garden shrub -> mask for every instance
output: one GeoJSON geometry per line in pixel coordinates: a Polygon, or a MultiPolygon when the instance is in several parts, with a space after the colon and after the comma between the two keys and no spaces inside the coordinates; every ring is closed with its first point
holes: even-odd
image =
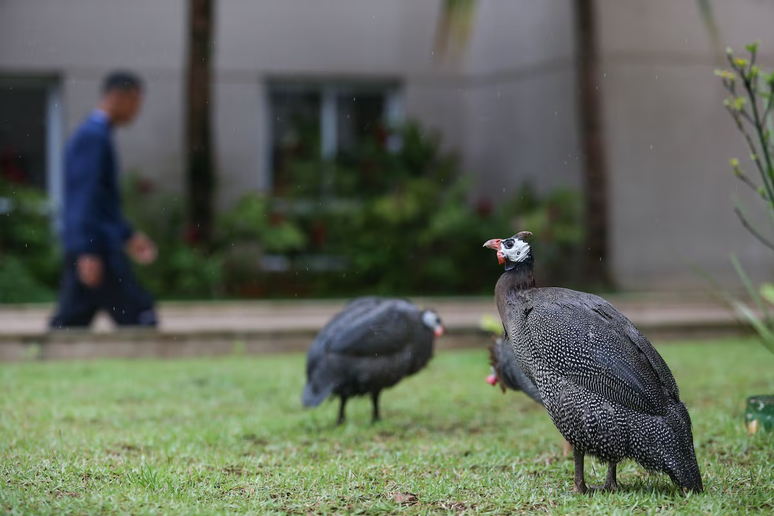
{"type": "Polygon", "coordinates": [[[51,225],[50,210],[45,193],[33,188],[0,179],[0,303],[49,301],[54,298],[59,276],[59,256],[51,225]]]}
{"type": "MultiPolygon", "coordinates": [[[[490,199],[472,199],[471,176],[462,173],[456,155],[441,151],[441,140],[413,123],[389,133],[383,128],[330,161],[301,154],[289,166],[290,178],[306,183],[304,188],[283,188],[274,196],[251,192],[216,217],[212,243],[206,250],[197,245],[194,232],[186,226],[184,198],[158,189],[154,183],[132,172],[123,181],[123,204],[126,215],[135,227],[147,233],[159,245],[159,261],[149,266],[135,268],[140,280],[158,297],[169,299],[210,299],[236,297],[347,297],[364,294],[399,295],[456,295],[489,294],[501,271],[480,248],[489,238],[509,236],[525,228],[536,233],[535,252],[540,258],[540,283],[571,282],[577,278],[578,246],[582,238],[580,194],[561,188],[541,197],[527,186],[496,206],[490,199]]],[[[5,292],[0,302],[41,300],[53,297],[59,272],[59,262],[44,206],[43,193],[17,189],[10,196],[18,205],[0,227],[0,277],[5,292]]],[[[300,132],[308,138],[315,138],[315,131],[300,132]]]]}

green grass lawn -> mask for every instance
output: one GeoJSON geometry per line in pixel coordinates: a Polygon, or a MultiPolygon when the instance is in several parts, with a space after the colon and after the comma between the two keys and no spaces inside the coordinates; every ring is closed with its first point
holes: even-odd
{"type": "MultiPolygon", "coordinates": [[[[370,424],[370,403],[366,398],[350,401],[346,426],[334,427],[337,403],[327,403],[312,412],[301,408],[300,395],[304,380],[304,356],[258,356],[166,361],[160,360],[5,364],[0,366],[0,514],[444,514],[583,513],[616,514],[669,512],[687,514],[720,514],[774,511],[774,437],[761,433],[747,437],[742,422],[745,396],[774,392],[774,358],[754,341],[724,341],[659,346],[675,375],[694,422],[696,449],[706,488],[704,495],[679,494],[666,476],[649,474],[630,461],[619,468],[620,492],[582,496],[572,493],[573,460],[562,457],[561,437],[541,408],[519,393],[504,394],[483,382],[488,370],[485,350],[439,353],[426,370],[382,395],[383,422],[370,424]]],[[[601,483],[605,466],[587,458],[587,480],[601,483]]]]}

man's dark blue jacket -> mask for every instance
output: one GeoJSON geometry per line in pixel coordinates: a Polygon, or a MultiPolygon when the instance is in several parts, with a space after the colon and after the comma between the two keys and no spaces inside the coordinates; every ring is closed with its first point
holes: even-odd
{"type": "Polygon", "coordinates": [[[64,176],[63,244],[66,251],[71,254],[95,254],[102,255],[123,249],[126,242],[134,232],[122,215],[118,174],[118,163],[112,137],[112,131],[107,115],[96,110],[79,127],[68,142],[65,155],[64,176]]]}

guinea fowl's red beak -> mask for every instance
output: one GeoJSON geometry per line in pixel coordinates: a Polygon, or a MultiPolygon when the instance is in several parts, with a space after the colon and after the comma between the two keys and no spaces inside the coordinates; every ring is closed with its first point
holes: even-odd
{"type": "Polygon", "coordinates": [[[505,263],[505,257],[501,250],[501,239],[491,239],[484,243],[484,247],[486,247],[497,251],[497,256],[499,264],[501,265],[505,263]]]}

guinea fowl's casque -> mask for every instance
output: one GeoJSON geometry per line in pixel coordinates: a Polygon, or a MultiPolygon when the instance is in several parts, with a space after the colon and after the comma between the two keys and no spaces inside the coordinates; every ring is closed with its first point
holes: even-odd
{"type": "Polygon", "coordinates": [[[430,310],[421,311],[413,304],[407,300],[373,297],[363,297],[351,301],[320,331],[312,345],[307,358],[307,383],[303,392],[302,401],[305,407],[316,407],[331,394],[340,396],[339,425],[344,421],[346,403],[349,397],[370,394],[373,402],[373,421],[379,420],[379,395],[383,389],[393,386],[405,377],[416,373],[426,366],[433,355],[434,339],[441,336],[444,330],[438,315],[430,310]]]}
{"type": "MultiPolygon", "coordinates": [[[[491,373],[486,380],[492,386],[499,384],[504,394],[507,389],[515,391],[522,391],[539,404],[543,405],[540,395],[540,393],[535,385],[526,375],[521,368],[516,360],[511,344],[500,337],[490,346],[489,350],[491,373]]],[[[563,445],[563,455],[567,455],[572,449],[571,445],[566,440],[563,445]]]]}
{"type": "Polygon", "coordinates": [[[582,493],[588,490],[584,480],[584,454],[593,455],[609,465],[604,489],[617,489],[616,466],[622,459],[631,458],[648,470],[665,472],[677,486],[696,492],[704,490],[694,450],[690,418],[684,403],[680,401],[678,388],[670,369],[655,349],[627,318],[606,301],[598,296],[562,288],[536,288],[533,272],[533,256],[527,240],[532,234],[525,231],[506,239],[491,239],[483,245],[497,251],[498,260],[507,270],[496,283],[495,296],[504,329],[504,339],[511,342],[516,360],[525,374],[537,387],[544,405],[557,428],[573,447],[575,463],[575,487],[582,493]]]}

